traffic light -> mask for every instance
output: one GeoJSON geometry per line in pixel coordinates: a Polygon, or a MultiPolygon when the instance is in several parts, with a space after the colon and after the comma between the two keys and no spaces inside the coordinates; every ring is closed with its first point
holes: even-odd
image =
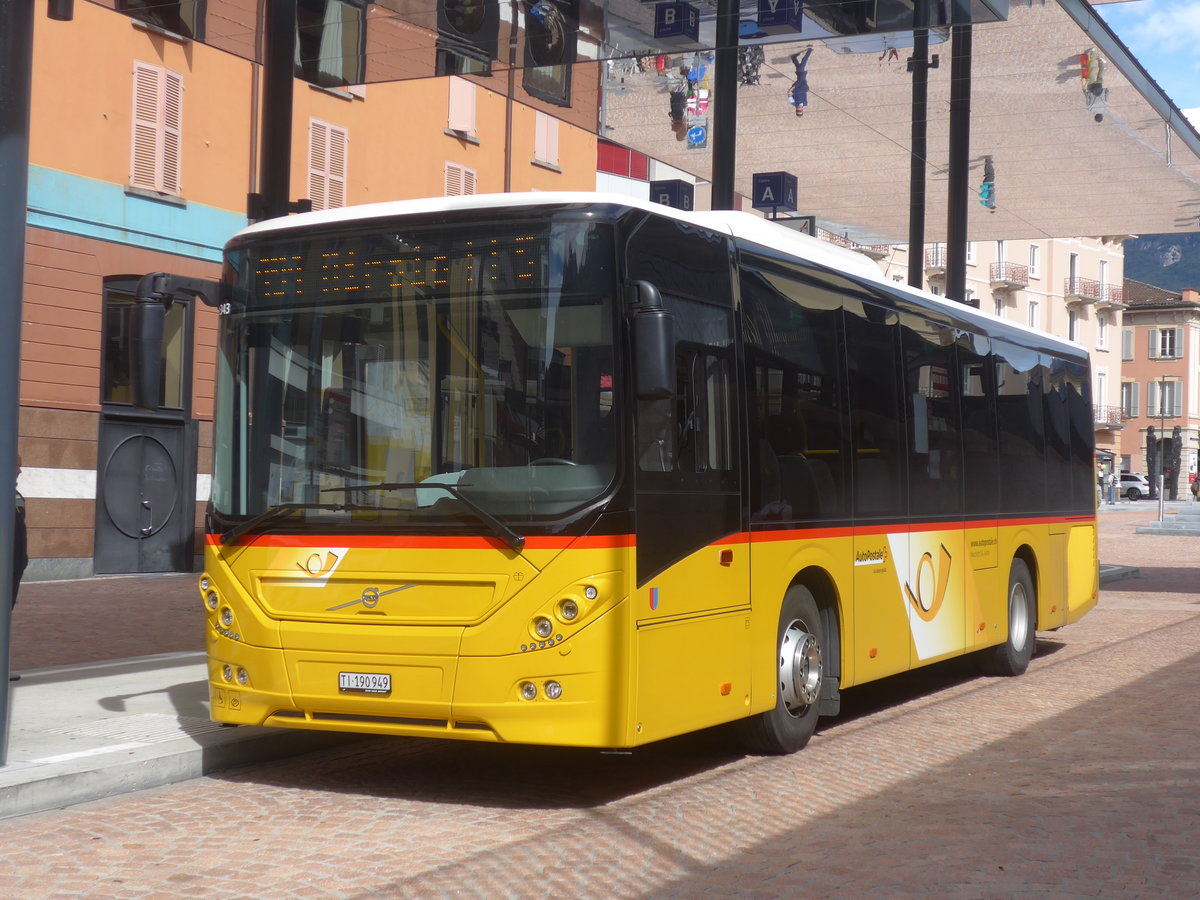
{"type": "Polygon", "coordinates": [[[995,200],[996,195],[994,167],[991,156],[986,156],[984,162],[984,173],[982,182],[979,193],[979,204],[989,209],[994,210],[996,205],[995,200]]]}

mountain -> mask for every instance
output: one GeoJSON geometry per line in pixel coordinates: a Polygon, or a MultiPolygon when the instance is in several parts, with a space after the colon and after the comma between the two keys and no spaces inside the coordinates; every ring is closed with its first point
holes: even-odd
{"type": "Polygon", "coordinates": [[[1125,243],[1124,276],[1131,279],[1172,291],[1181,291],[1186,288],[1200,289],[1200,233],[1145,235],[1125,243]]]}

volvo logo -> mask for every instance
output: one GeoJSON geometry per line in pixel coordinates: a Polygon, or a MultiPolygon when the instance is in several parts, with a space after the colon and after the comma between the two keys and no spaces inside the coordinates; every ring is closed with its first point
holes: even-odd
{"type": "Polygon", "coordinates": [[[407,584],[381,592],[377,587],[369,587],[364,589],[361,595],[353,600],[327,608],[327,611],[335,611],[344,609],[361,603],[366,610],[374,609],[379,603],[383,596],[416,587],[416,584],[407,584]]]}

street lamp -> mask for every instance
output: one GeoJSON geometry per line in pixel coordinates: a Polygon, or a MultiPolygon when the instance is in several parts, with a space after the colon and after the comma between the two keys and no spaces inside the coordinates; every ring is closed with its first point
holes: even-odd
{"type": "Polygon", "coordinates": [[[1166,409],[1166,397],[1165,386],[1167,382],[1165,376],[1160,379],[1159,399],[1160,419],[1160,432],[1158,438],[1158,467],[1157,474],[1158,506],[1158,520],[1161,524],[1164,520],[1164,455],[1163,450],[1164,444],[1166,409]]]}

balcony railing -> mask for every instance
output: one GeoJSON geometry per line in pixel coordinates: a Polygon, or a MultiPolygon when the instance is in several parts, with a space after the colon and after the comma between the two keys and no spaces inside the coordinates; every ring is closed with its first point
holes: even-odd
{"type": "Polygon", "coordinates": [[[1065,278],[1064,287],[1064,294],[1068,302],[1096,302],[1102,298],[1103,290],[1106,286],[1096,280],[1074,276],[1065,278]]]}
{"type": "Polygon", "coordinates": [[[940,246],[925,249],[924,260],[924,266],[926,270],[935,269],[944,269],[946,265],[946,249],[940,246]]]}
{"type": "Polygon", "coordinates": [[[1094,422],[1097,427],[1103,427],[1118,428],[1123,427],[1129,416],[1125,415],[1121,407],[1115,406],[1096,405],[1094,408],[1094,422]]]}
{"type": "Polygon", "coordinates": [[[990,281],[993,287],[999,287],[1011,289],[1026,287],[1029,282],[1029,271],[1028,266],[1004,262],[998,262],[990,264],[990,281]]]}

